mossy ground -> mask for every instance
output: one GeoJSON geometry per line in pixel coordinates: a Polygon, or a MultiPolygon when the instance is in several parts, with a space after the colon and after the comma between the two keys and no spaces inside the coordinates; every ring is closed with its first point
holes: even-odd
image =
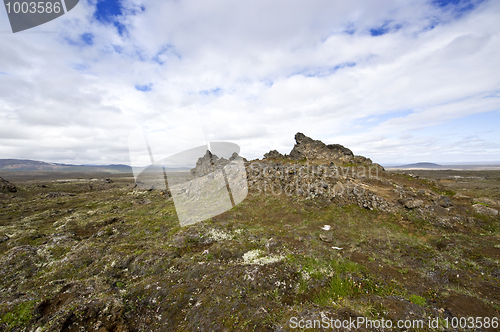
{"type": "MultiPolygon", "coordinates": [[[[500,248],[499,218],[477,215],[470,208],[470,202],[454,201],[454,207],[464,218],[451,221],[453,227],[444,227],[418,212],[400,209],[393,213],[364,209],[354,205],[338,206],[318,199],[258,194],[251,190],[247,198],[235,208],[209,220],[186,227],[180,227],[172,200],[161,191],[140,191],[134,189],[131,177],[113,175],[111,184],[101,180],[59,181],[41,178],[15,182],[20,192],[2,196],[0,203],[0,232],[9,238],[0,244],[0,330],[11,331],[33,330],[38,327],[43,331],[132,331],[269,331],[289,330],[290,317],[312,319],[322,313],[332,318],[358,317],[395,319],[463,316],[486,317],[498,316],[500,305],[500,248]],[[72,193],[76,195],[48,197],[49,192],[72,193]],[[331,234],[332,242],[321,241],[320,234],[331,234]],[[328,224],[331,230],[321,229],[328,224]]],[[[450,196],[461,190],[454,181],[452,187],[446,187],[446,181],[437,182],[400,174],[384,174],[402,187],[435,191],[450,196]]],[[[466,194],[484,196],[484,192],[466,184],[466,194]]],[[[490,193],[491,184],[486,181],[485,190],[490,193]]],[[[10,180],[8,173],[1,175],[10,180]]]]}

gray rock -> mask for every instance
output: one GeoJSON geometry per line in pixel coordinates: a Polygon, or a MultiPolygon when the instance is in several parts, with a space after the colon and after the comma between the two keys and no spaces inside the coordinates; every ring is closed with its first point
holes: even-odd
{"type": "Polygon", "coordinates": [[[264,153],[264,158],[267,159],[280,159],[284,158],[284,156],[276,150],[271,150],[271,151],[265,154],[264,153]]]}
{"type": "MultiPolygon", "coordinates": [[[[191,175],[197,177],[202,177],[207,175],[213,172],[218,169],[222,169],[225,166],[231,162],[223,158],[219,158],[208,150],[207,150],[204,156],[198,159],[197,164],[196,162],[196,167],[190,170],[191,175]]],[[[236,157],[237,159],[237,154],[233,153],[231,157],[233,161],[236,157]]]]}
{"type": "Polygon", "coordinates": [[[481,214],[486,215],[495,216],[499,214],[498,210],[492,208],[479,204],[475,204],[472,206],[475,212],[481,214]]]}
{"type": "Polygon", "coordinates": [[[0,243],[2,243],[10,239],[9,236],[8,236],[4,234],[0,234],[0,243]]]}
{"type": "Polygon", "coordinates": [[[448,212],[449,212],[447,209],[440,206],[433,206],[431,207],[430,208],[430,212],[436,216],[440,217],[444,217],[448,216],[448,212]]]}
{"type": "Polygon", "coordinates": [[[319,140],[314,140],[301,133],[297,133],[295,136],[296,143],[293,148],[288,157],[293,160],[300,160],[305,158],[309,160],[315,160],[322,159],[341,163],[345,163],[353,161],[354,155],[352,151],[338,144],[327,145],[319,140]]]}
{"type": "MultiPolygon", "coordinates": [[[[355,163],[371,165],[373,163],[371,159],[363,156],[357,155],[355,156],[354,157],[354,161],[355,163]]],[[[378,165],[381,167],[383,166],[378,165]]]]}
{"type": "Polygon", "coordinates": [[[17,188],[11,183],[4,179],[0,177],[0,192],[17,192],[17,188]]]}
{"type": "Polygon", "coordinates": [[[448,197],[444,196],[442,196],[437,200],[437,204],[442,207],[447,208],[453,205],[451,201],[448,197]]]}
{"type": "Polygon", "coordinates": [[[417,199],[409,199],[404,202],[404,206],[409,209],[413,209],[417,208],[422,207],[423,203],[425,203],[421,200],[417,199]]]}
{"type": "Polygon", "coordinates": [[[323,233],[319,235],[319,238],[323,241],[329,243],[333,242],[334,240],[333,235],[330,233],[323,233]]]}
{"type": "Polygon", "coordinates": [[[150,200],[146,198],[144,199],[138,200],[137,203],[142,205],[146,205],[151,203],[151,200],[150,200]]]}
{"type": "MultiPolygon", "coordinates": [[[[339,144],[330,144],[326,147],[333,151],[339,153],[339,152],[345,155],[350,156],[354,156],[353,152],[349,149],[339,144]]],[[[361,156],[356,156],[359,157],[363,157],[361,156]]],[[[365,158],[364,156],[363,158],[365,158]]],[[[368,159],[367,157],[366,159],[368,159]]]]}
{"type": "Polygon", "coordinates": [[[500,202],[499,200],[483,197],[475,199],[474,198],[474,203],[477,204],[477,203],[481,203],[490,207],[493,206],[500,206],[500,202]]]}

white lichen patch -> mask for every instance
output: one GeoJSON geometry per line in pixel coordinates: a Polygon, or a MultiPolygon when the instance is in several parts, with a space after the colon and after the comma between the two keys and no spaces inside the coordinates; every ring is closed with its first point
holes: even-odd
{"type": "Polygon", "coordinates": [[[273,255],[265,256],[263,251],[259,249],[254,249],[256,250],[251,250],[247,252],[243,255],[243,264],[248,265],[253,264],[264,265],[272,263],[278,262],[284,259],[286,257],[279,255],[273,255]]]}
{"type": "Polygon", "coordinates": [[[233,238],[234,237],[230,234],[220,230],[210,229],[208,233],[209,236],[212,240],[217,241],[229,240],[233,238]]]}

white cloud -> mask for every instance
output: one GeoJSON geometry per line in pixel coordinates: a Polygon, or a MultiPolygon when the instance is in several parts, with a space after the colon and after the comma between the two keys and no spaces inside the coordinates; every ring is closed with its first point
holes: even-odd
{"type": "MultiPolygon", "coordinates": [[[[138,1],[124,1],[126,15],[119,20],[127,29],[122,36],[112,24],[104,24],[93,18],[94,2],[83,1],[65,16],[25,33],[0,34],[0,156],[7,158],[26,158],[75,163],[128,163],[127,137],[135,125],[187,105],[195,105],[199,108],[208,140],[227,140],[240,144],[243,157],[256,158],[275,148],[286,154],[292,147],[294,134],[299,131],[318,139],[343,144],[378,161],[445,156],[442,149],[467,152],[461,157],[465,160],[477,158],[470,144],[439,144],[440,138],[418,135],[418,131],[433,126],[445,126],[442,135],[457,134],[445,124],[455,119],[500,109],[497,95],[500,88],[500,40],[498,31],[499,3],[494,1],[485,2],[458,18],[453,13],[422,2],[372,1],[335,2],[327,1],[247,1],[243,2],[187,0],[179,1],[146,1],[142,12],[138,1]],[[389,28],[389,33],[376,37],[370,36],[370,29],[389,28]],[[86,45],[81,36],[84,32],[92,34],[93,45],[86,45]],[[134,86],[150,86],[150,92],[138,91],[134,86]],[[56,33],[34,33],[52,30],[56,33]]],[[[500,148],[491,140],[500,138],[497,131],[473,147],[487,157],[500,155],[500,148]]],[[[176,116],[172,122],[184,120],[176,116]]]]}

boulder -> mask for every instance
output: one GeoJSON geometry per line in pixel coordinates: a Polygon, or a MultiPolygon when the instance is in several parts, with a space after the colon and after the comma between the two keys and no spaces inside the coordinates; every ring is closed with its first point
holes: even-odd
{"type": "Polygon", "coordinates": [[[447,208],[453,205],[451,201],[448,197],[444,196],[438,197],[437,204],[442,207],[447,208]]]}
{"type": "Polygon", "coordinates": [[[0,243],[6,242],[6,241],[10,239],[10,237],[5,234],[0,234],[0,243]]]}
{"type": "Polygon", "coordinates": [[[405,201],[404,200],[403,204],[406,208],[410,209],[414,209],[417,208],[422,207],[424,202],[422,200],[416,199],[409,199],[405,201]]]}
{"type": "Polygon", "coordinates": [[[13,192],[11,193],[17,192],[17,188],[11,183],[4,179],[0,177],[0,192],[13,192]]]}
{"type": "Polygon", "coordinates": [[[499,200],[483,197],[481,197],[473,200],[475,204],[480,204],[485,205],[490,207],[495,206],[500,206],[500,202],[499,200]]]}
{"type": "Polygon", "coordinates": [[[486,215],[495,216],[499,214],[498,210],[485,206],[481,204],[475,204],[472,206],[475,212],[481,214],[486,215]]]}

